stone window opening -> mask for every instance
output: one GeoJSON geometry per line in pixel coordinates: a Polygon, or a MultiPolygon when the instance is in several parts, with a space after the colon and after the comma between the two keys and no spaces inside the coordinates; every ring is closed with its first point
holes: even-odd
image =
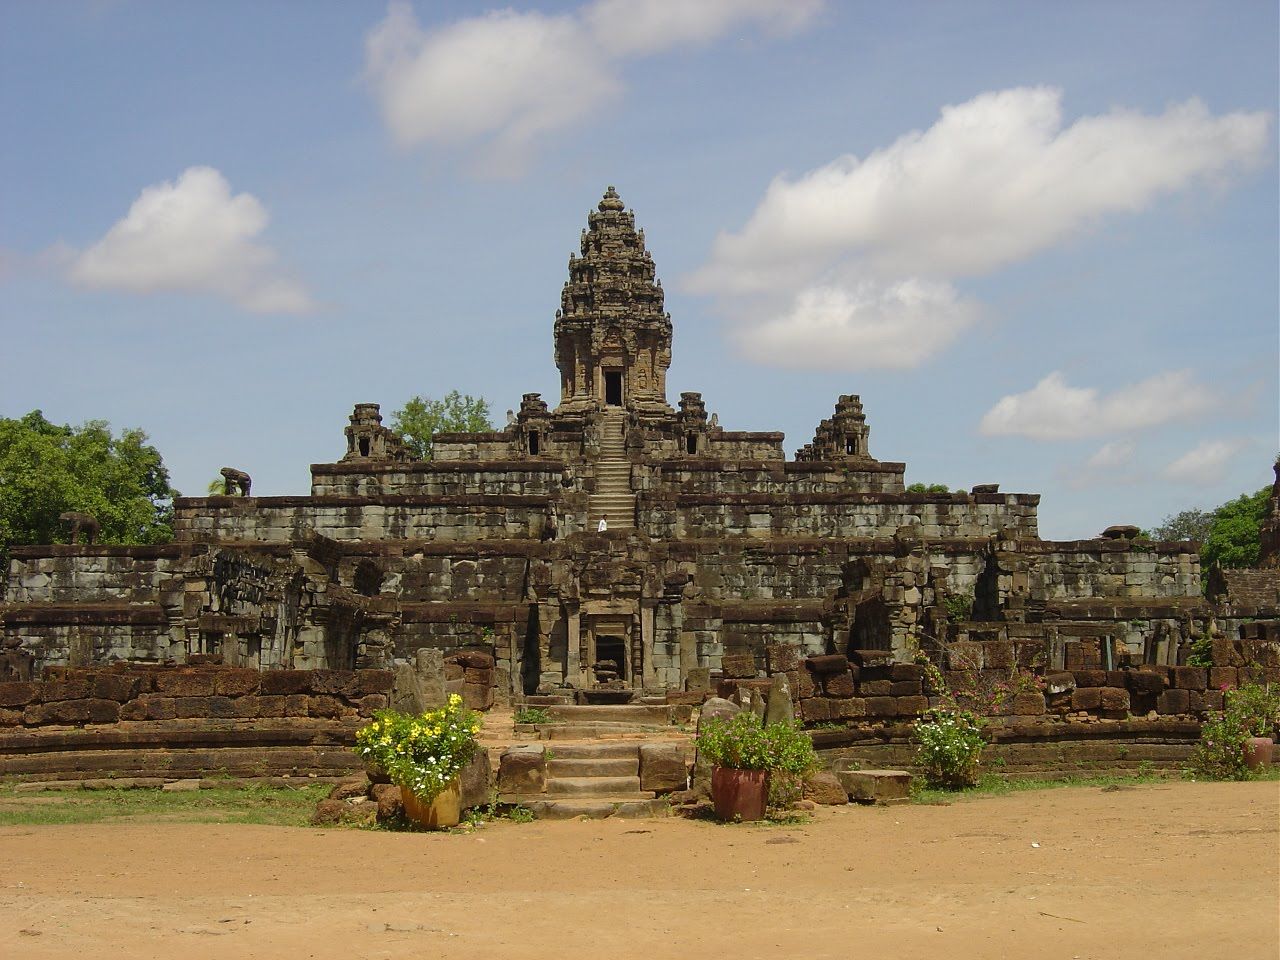
{"type": "Polygon", "coordinates": [[[369,597],[379,596],[384,579],[384,574],[377,564],[369,560],[361,560],[356,566],[353,577],[353,587],[358,595],[369,597]]]}
{"type": "Polygon", "coordinates": [[[845,451],[847,455],[852,455],[856,453],[856,443],[855,439],[851,437],[847,437],[845,443],[845,451]]]}
{"type": "Polygon", "coordinates": [[[370,454],[370,440],[366,437],[361,437],[358,442],[360,454],[363,457],[368,457],[370,454]]]}
{"type": "Polygon", "coordinates": [[[686,436],[686,449],[688,454],[693,455],[697,454],[697,435],[692,433],[691,433],[686,436]]]}
{"type": "Polygon", "coordinates": [[[538,455],[540,451],[540,437],[538,431],[532,431],[528,436],[528,453],[534,456],[538,455]]]}

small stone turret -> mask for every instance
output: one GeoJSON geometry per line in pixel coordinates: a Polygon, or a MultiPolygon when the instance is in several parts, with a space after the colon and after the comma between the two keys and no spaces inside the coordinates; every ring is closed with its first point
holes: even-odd
{"type": "Polygon", "coordinates": [[[682,452],[688,456],[706,455],[707,449],[707,440],[708,418],[700,392],[682,392],[677,420],[679,426],[678,433],[682,440],[682,452]]]}
{"type": "Polygon", "coordinates": [[[404,461],[412,459],[412,455],[400,436],[382,424],[379,403],[357,403],[349,419],[351,424],[344,429],[347,440],[348,450],[342,461],[363,460],[381,460],[404,461]]]}
{"type": "Polygon", "coordinates": [[[816,431],[814,440],[797,452],[797,461],[822,461],[852,459],[867,461],[875,460],[869,455],[869,429],[859,395],[842,395],[838,401],[832,418],[822,420],[816,431]]]}
{"type": "Polygon", "coordinates": [[[520,411],[516,418],[516,429],[523,452],[531,456],[539,456],[545,452],[546,440],[552,426],[551,415],[546,402],[542,400],[540,393],[527,393],[522,396],[520,411]]]}

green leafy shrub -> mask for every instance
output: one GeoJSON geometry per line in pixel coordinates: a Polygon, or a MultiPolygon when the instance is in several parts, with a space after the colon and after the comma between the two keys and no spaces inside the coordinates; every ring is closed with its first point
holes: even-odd
{"type": "Polygon", "coordinates": [[[452,694],[443,708],[416,716],[391,710],[377,711],[373,721],[357,732],[355,750],[360,757],[384,770],[393,783],[406,788],[423,801],[431,801],[457,777],[475,753],[482,720],[478,714],[465,708],[459,695],[452,694]]]}
{"type": "Polygon", "coordinates": [[[946,595],[943,602],[947,612],[948,621],[952,623],[961,623],[970,619],[975,601],[975,595],[971,592],[965,593],[954,593],[946,595]]]}
{"type": "Polygon", "coordinates": [[[514,720],[515,724],[544,724],[552,722],[552,718],[548,710],[538,707],[525,707],[515,711],[514,720]]]}
{"type": "Polygon", "coordinates": [[[1225,713],[1237,718],[1250,737],[1272,737],[1280,724],[1280,688],[1249,682],[1235,689],[1225,690],[1225,713]]]}
{"type": "Polygon", "coordinates": [[[1204,723],[1201,729],[1201,738],[1194,748],[1187,764],[1187,771],[1195,778],[1211,780],[1246,780],[1250,776],[1246,761],[1249,735],[1239,716],[1226,713],[1222,713],[1204,723]]]}
{"type": "Polygon", "coordinates": [[[764,726],[760,718],[750,710],[743,710],[729,718],[711,718],[703,724],[697,738],[698,754],[713,766],[747,770],[763,770],[801,776],[818,764],[810,738],[792,722],[782,722],[764,726]]]}
{"type": "Polygon", "coordinates": [[[913,726],[913,737],[918,744],[917,761],[923,770],[927,786],[954,789],[976,786],[979,778],[980,758],[984,745],[979,718],[969,711],[953,709],[933,709],[924,714],[913,726]]]}

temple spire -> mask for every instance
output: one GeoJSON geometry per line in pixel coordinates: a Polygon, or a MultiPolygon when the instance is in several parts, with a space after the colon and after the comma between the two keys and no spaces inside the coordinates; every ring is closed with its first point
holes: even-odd
{"type": "Polygon", "coordinates": [[[669,315],[665,313],[663,288],[656,280],[653,259],[645,247],[643,231],[636,231],[634,211],[628,211],[614,187],[610,185],[595,209],[588,214],[588,227],[580,237],[580,255],[569,256],[569,278],[564,286],[555,324],[555,352],[562,383],[561,411],[586,410],[606,406],[624,407],[642,412],[661,413],[672,412],[665,399],[666,374],[671,358],[672,329],[669,315]]]}

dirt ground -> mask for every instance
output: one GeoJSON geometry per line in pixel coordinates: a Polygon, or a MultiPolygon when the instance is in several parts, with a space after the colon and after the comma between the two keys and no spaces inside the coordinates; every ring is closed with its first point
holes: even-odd
{"type": "Polygon", "coordinates": [[[117,823],[0,828],[0,958],[32,958],[470,958],[500,960],[531,958],[940,958],[1266,958],[1280,956],[1280,783],[1172,783],[1120,789],[1074,788],[991,797],[939,806],[826,809],[799,826],[726,826],[678,820],[494,823],[467,835],[435,835],[189,823],[117,823]]]}

